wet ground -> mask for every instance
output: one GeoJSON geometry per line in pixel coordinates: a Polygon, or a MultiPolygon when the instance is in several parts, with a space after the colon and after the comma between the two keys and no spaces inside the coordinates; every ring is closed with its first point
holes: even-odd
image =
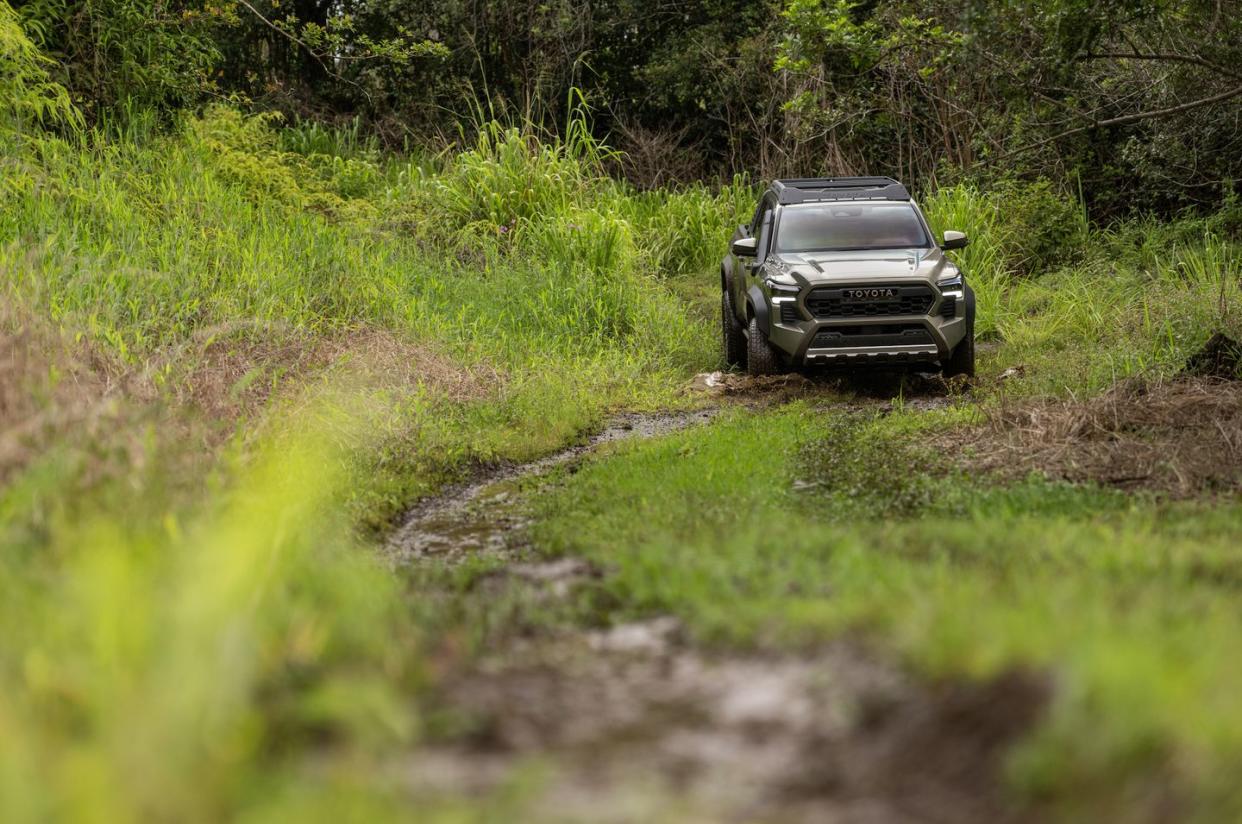
{"type": "MultiPolygon", "coordinates": [[[[437,704],[460,721],[460,729],[395,766],[396,778],[417,795],[474,796],[522,785],[521,817],[535,821],[1001,822],[1018,820],[998,788],[1002,753],[1038,714],[1045,702],[1045,685],[1034,677],[1012,676],[993,683],[928,685],[912,678],[895,665],[848,641],[794,653],[705,651],[692,645],[671,616],[601,629],[566,628],[529,633],[500,633],[481,656],[441,679],[437,704]]],[[[631,438],[649,438],[710,421],[716,409],[619,418],[582,444],[529,464],[494,468],[413,508],[389,542],[388,554],[394,565],[450,564],[482,553],[500,566],[472,594],[491,599],[519,589],[526,604],[562,600],[601,571],[578,558],[540,559],[529,545],[527,503],[540,489],[604,444],[631,438]]],[[[838,388],[831,380],[783,378],[749,384],[733,374],[720,379],[700,375],[693,390],[753,406],[816,395],[831,403],[838,388]]],[[[880,409],[892,396],[891,387],[857,394],[843,405],[880,409]]],[[[949,390],[935,386],[915,395],[916,403],[948,403],[949,390]]]]}
{"type": "Polygon", "coordinates": [[[664,618],[600,631],[529,640],[485,657],[476,668],[444,684],[445,700],[472,719],[471,733],[454,742],[426,748],[398,767],[401,779],[415,792],[471,797],[519,782],[538,764],[524,817],[537,821],[1005,822],[1022,820],[999,791],[1003,753],[1037,716],[1045,700],[1045,685],[1035,678],[1013,676],[991,683],[926,685],[848,643],[792,654],[725,655],[692,649],[679,638],[677,622],[664,618]]]}
{"type": "Polygon", "coordinates": [[[448,561],[483,552],[513,557],[522,544],[517,534],[527,522],[524,508],[519,499],[523,489],[555,469],[574,464],[604,444],[635,438],[648,438],[707,422],[719,410],[704,410],[659,414],[632,414],[619,416],[584,442],[528,464],[496,466],[483,471],[469,481],[452,487],[412,508],[389,539],[386,549],[388,556],[396,565],[431,558],[448,561]]]}

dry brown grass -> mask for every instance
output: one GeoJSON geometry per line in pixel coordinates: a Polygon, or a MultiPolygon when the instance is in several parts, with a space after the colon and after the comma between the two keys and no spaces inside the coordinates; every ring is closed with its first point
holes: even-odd
{"type": "Polygon", "coordinates": [[[198,409],[216,418],[234,421],[259,413],[275,396],[295,393],[316,378],[345,384],[353,388],[416,392],[420,387],[459,402],[481,398],[499,378],[495,371],[484,367],[468,370],[434,347],[405,340],[386,330],[365,328],[319,337],[282,327],[257,330],[251,325],[235,325],[202,333],[178,351],[155,361],[158,368],[172,367],[168,388],[175,405],[198,409]]]}
{"type": "Polygon", "coordinates": [[[1099,396],[1086,400],[1046,400],[1002,405],[990,412],[985,425],[948,436],[972,467],[1015,478],[1036,470],[1050,477],[1079,482],[1089,481],[1129,489],[1147,489],[1179,497],[1242,489],[1242,382],[1189,377],[1163,383],[1125,382],[1099,396]]]}
{"type": "Polygon", "coordinates": [[[71,431],[90,438],[110,429],[117,410],[114,398],[128,391],[133,377],[132,372],[98,348],[62,334],[48,323],[10,306],[0,309],[0,484],[5,483],[15,471],[49,448],[58,437],[71,431]]]}
{"type": "Polygon", "coordinates": [[[58,331],[47,320],[8,306],[0,311],[0,486],[8,482],[23,468],[55,446],[70,447],[84,459],[81,480],[84,484],[146,464],[149,450],[175,444],[190,472],[213,454],[244,422],[258,431],[269,415],[283,416],[308,402],[306,397],[327,386],[405,396],[420,392],[450,400],[467,401],[484,397],[502,378],[486,366],[467,370],[439,350],[403,339],[387,331],[365,328],[319,337],[287,328],[241,323],[210,329],[137,363],[125,363],[95,345],[58,331]]]}
{"type": "Polygon", "coordinates": [[[687,145],[687,130],[651,130],[634,123],[619,122],[616,126],[615,138],[621,151],[615,160],[617,172],[635,187],[646,191],[669,185],[704,179],[701,148],[697,145],[687,145]]]}

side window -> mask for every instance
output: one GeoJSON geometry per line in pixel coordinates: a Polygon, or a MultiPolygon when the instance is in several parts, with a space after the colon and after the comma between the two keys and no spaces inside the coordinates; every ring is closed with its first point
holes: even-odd
{"type": "Polygon", "coordinates": [[[766,259],[770,240],[772,233],[773,209],[771,205],[765,204],[759,219],[758,233],[757,238],[757,255],[756,262],[761,263],[766,259]]]}
{"type": "Polygon", "coordinates": [[[752,218],[749,228],[750,236],[754,237],[758,235],[761,225],[762,219],[765,213],[769,208],[766,201],[761,200],[752,218]]]}

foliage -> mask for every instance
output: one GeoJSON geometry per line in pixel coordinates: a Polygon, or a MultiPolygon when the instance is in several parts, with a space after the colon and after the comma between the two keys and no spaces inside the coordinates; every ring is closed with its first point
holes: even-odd
{"type": "Polygon", "coordinates": [[[65,83],[90,117],[99,121],[124,120],[138,112],[158,110],[166,113],[221,96],[221,82],[227,95],[270,92],[271,75],[279,66],[294,65],[312,82],[338,82],[362,96],[369,93],[365,84],[379,73],[422,59],[434,60],[446,54],[442,45],[409,37],[402,29],[383,39],[357,29],[352,15],[341,11],[328,16],[326,4],[294,3],[299,12],[315,12],[304,19],[291,12],[281,16],[281,3],[252,4],[246,0],[31,0],[20,9],[25,24],[37,35],[35,44],[58,60],[65,83]],[[251,48],[264,56],[236,75],[227,71],[239,48],[251,48]]]}
{"type": "MultiPolygon", "coordinates": [[[[786,138],[798,141],[803,150],[790,158],[795,167],[824,166],[826,156],[829,166],[821,171],[841,174],[869,167],[891,170],[905,180],[921,177],[922,170],[908,164],[916,148],[908,138],[914,126],[925,129],[912,101],[929,94],[928,87],[963,50],[965,37],[926,18],[897,9],[873,17],[862,12],[862,4],[851,0],[789,0],[782,14],[787,25],[774,68],[793,77],[794,85],[786,96],[785,109],[789,116],[786,138]],[[879,158],[870,147],[883,144],[895,157],[879,158]]],[[[950,160],[965,165],[970,160],[959,153],[950,160]]],[[[918,144],[935,139],[927,132],[917,139],[918,144]]]]}
{"type": "MultiPolygon", "coordinates": [[[[716,253],[739,198],[720,199],[703,188],[679,197],[639,196],[601,176],[587,149],[490,127],[504,145],[482,141],[469,153],[423,165],[375,153],[347,133],[282,133],[278,118],[214,106],[173,133],[67,142],[54,137],[14,149],[32,183],[9,192],[0,220],[0,346],[29,364],[28,379],[3,372],[6,416],[11,392],[30,407],[0,455],[0,639],[0,817],[213,820],[241,815],[279,819],[340,811],[377,821],[402,815],[379,766],[419,738],[425,674],[419,624],[392,578],[356,537],[361,528],[385,528],[400,509],[480,461],[529,459],[565,443],[617,406],[673,402],[686,373],[713,365],[712,326],[689,319],[663,279],[716,253]],[[489,212],[479,178],[536,187],[536,202],[514,195],[489,212]],[[701,214],[697,239],[670,239],[687,221],[660,219],[664,211],[701,214]]],[[[419,815],[436,821],[437,807],[428,803],[419,815]]]]}
{"type": "Polygon", "coordinates": [[[1130,0],[1104,4],[1073,0],[1011,0],[1005,3],[830,0],[699,0],[656,9],[635,0],[609,0],[583,7],[562,1],[546,3],[277,0],[273,3],[133,0],[30,0],[19,12],[35,40],[60,66],[60,78],[92,120],[112,123],[154,109],[164,114],[225,96],[312,121],[370,123],[386,146],[438,151],[447,144],[475,145],[478,127],[496,120],[553,132],[570,144],[576,88],[609,104],[593,118],[594,132],[625,152],[613,163],[642,187],[675,180],[885,172],[925,188],[971,179],[980,184],[1047,179],[1058,189],[1077,189],[1098,221],[1154,210],[1171,215],[1188,206],[1209,212],[1237,188],[1242,90],[1237,83],[1239,7],[1205,0],[1130,0]]]}
{"type": "Polygon", "coordinates": [[[1236,75],[1228,68],[1238,60],[1237,44],[1224,33],[1239,26],[1238,8],[1200,2],[1141,3],[1038,2],[935,4],[912,0],[876,4],[837,0],[789,0],[784,11],[787,27],[776,68],[789,76],[786,110],[794,114],[794,137],[801,137],[799,167],[838,173],[882,171],[910,180],[932,180],[950,168],[972,169],[994,180],[1001,170],[1081,182],[1087,200],[1103,215],[1182,202],[1212,202],[1211,189],[1238,178],[1230,160],[1242,135],[1230,124],[1239,104],[1236,75]],[[1196,150],[1186,147],[1185,136],[1192,135],[1196,150]],[[1191,158],[1212,156],[1206,166],[1191,158]]]}
{"type": "Polygon", "coordinates": [[[1242,747],[1242,716],[1232,698],[1242,674],[1229,650],[1242,641],[1242,624],[1234,605],[1242,519],[1237,502],[1166,504],[1112,490],[1030,479],[1006,486],[954,472],[950,461],[928,459],[928,439],[971,423],[971,407],[953,407],[935,412],[903,410],[898,397],[891,415],[878,417],[834,406],[793,404],[776,411],[734,413],[703,427],[651,442],[622,446],[543,500],[538,536],[549,552],[587,558],[611,570],[580,599],[583,620],[606,624],[674,614],[696,642],[801,650],[832,637],[861,638],[896,653],[932,679],[986,678],[1014,670],[1047,672],[1057,688],[1047,718],[1007,764],[1011,785],[1038,813],[1049,804],[1068,820],[1135,819],[1173,793],[1186,816],[1232,821],[1242,808],[1232,772],[1242,747]]]}
{"type": "Polygon", "coordinates": [[[200,0],[181,0],[171,3],[160,0],[34,0],[23,5],[20,13],[27,26],[36,33],[37,44],[46,54],[55,55],[64,81],[87,115],[93,118],[103,115],[122,116],[130,109],[174,107],[197,101],[212,85],[212,74],[220,55],[213,37],[218,26],[226,25],[231,18],[230,5],[200,0]]]}
{"type": "Polygon", "coordinates": [[[65,88],[51,79],[52,61],[43,55],[24,29],[21,19],[6,0],[0,0],[0,120],[0,127],[21,129],[25,125],[34,124],[81,126],[81,115],[72,103],[65,88]]]}

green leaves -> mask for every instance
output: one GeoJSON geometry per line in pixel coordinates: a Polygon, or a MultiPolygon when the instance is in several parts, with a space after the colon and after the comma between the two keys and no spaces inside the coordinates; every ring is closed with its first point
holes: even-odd
{"type": "Polygon", "coordinates": [[[787,114],[786,140],[801,142],[821,166],[799,167],[799,173],[819,172],[834,173],[857,171],[856,166],[888,171],[890,160],[871,158],[877,148],[909,157],[910,148],[901,146],[902,141],[923,139],[922,111],[911,111],[912,103],[927,98],[936,75],[957,56],[965,37],[920,14],[921,3],[865,5],[855,0],[788,0],[782,13],[785,34],[778,44],[774,70],[782,77],[785,99],[782,108],[787,114]],[[859,154],[872,162],[854,160],[859,154]],[[916,124],[918,137],[909,133],[916,124]]]}
{"type": "Polygon", "coordinates": [[[6,0],[0,0],[0,126],[20,130],[31,123],[66,126],[73,129],[80,128],[82,124],[82,115],[73,104],[65,88],[52,80],[48,70],[54,63],[43,54],[27,34],[18,15],[6,0]]]}

